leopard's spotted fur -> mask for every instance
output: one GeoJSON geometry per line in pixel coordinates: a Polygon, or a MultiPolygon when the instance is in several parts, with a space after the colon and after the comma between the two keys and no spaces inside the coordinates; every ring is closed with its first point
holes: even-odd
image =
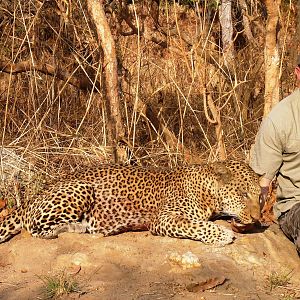
{"type": "Polygon", "coordinates": [[[210,219],[213,215],[220,214],[232,215],[244,224],[254,223],[260,216],[258,178],[248,166],[241,162],[230,161],[168,169],[154,169],[138,167],[104,165],[94,169],[88,169],[82,172],[71,175],[55,184],[36,199],[14,210],[0,225],[0,242],[5,241],[25,227],[34,236],[44,238],[54,238],[61,232],[67,231],[97,233],[101,233],[106,236],[130,230],[149,229],[153,234],[158,235],[192,239],[201,241],[207,244],[224,245],[232,242],[234,236],[232,231],[214,223],[210,219]]]}

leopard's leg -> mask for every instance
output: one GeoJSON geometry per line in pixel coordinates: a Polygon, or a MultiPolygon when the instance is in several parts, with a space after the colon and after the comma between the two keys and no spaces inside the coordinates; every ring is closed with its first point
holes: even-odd
{"type": "Polygon", "coordinates": [[[150,225],[150,232],[156,235],[167,236],[179,238],[187,238],[200,241],[207,244],[218,246],[223,246],[227,244],[232,243],[234,238],[234,232],[222,226],[216,224],[210,221],[198,220],[193,216],[177,211],[164,210],[159,212],[152,221],[150,225]]]}
{"type": "Polygon", "coordinates": [[[58,237],[59,234],[65,232],[72,232],[83,233],[87,231],[87,225],[84,221],[84,216],[86,211],[89,210],[94,200],[94,191],[93,187],[85,183],[68,183],[63,186],[61,186],[47,195],[37,203],[33,203],[31,208],[28,211],[28,215],[27,217],[28,221],[25,225],[26,229],[35,237],[50,239],[58,237]],[[63,190],[65,197],[60,196],[63,190]]]}
{"type": "MultiPolygon", "coordinates": [[[[78,208],[74,201],[70,201],[73,208],[69,208],[70,212],[66,214],[59,210],[50,214],[52,221],[43,216],[39,216],[35,219],[42,221],[40,223],[36,223],[31,232],[33,236],[48,239],[57,238],[60,233],[67,232],[101,234],[104,236],[108,236],[118,234],[123,232],[132,231],[148,230],[150,221],[150,215],[148,218],[146,213],[141,214],[141,213],[137,211],[127,212],[126,217],[122,214],[122,205],[116,206],[114,214],[107,211],[103,211],[101,205],[91,205],[89,210],[78,210],[78,208]]],[[[47,209],[43,209],[44,212],[47,209]]]]}
{"type": "Polygon", "coordinates": [[[2,220],[1,219],[0,226],[0,243],[4,242],[20,232],[23,226],[22,217],[23,211],[22,207],[18,207],[18,208],[14,210],[2,220]]]}

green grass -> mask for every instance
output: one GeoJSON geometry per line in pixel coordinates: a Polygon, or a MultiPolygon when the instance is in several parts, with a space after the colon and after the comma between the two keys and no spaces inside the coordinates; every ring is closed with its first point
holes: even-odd
{"type": "Polygon", "coordinates": [[[297,298],[293,295],[285,295],[281,298],[279,299],[282,300],[291,300],[300,299],[298,298],[297,298]]]}
{"type": "Polygon", "coordinates": [[[278,271],[273,271],[268,277],[268,279],[270,290],[273,290],[274,288],[287,286],[290,282],[291,276],[292,271],[284,271],[276,272],[278,271]]]}
{"type": "Polygon", "coordinates": [[[68,294],[81,292],[78,282],[72,277],[74,276],[66,275],[65,272],[60,272],[59,274],[53,275],[43,275],[38,277],[43,281],[44,285],[43,288],[43,292],[46,300],[47,299],[57,299],[63,296],[68,294]]]}

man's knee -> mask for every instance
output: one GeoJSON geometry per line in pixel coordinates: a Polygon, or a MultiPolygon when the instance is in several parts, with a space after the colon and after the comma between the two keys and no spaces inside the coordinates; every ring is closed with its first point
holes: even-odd
{"type": "Polygon", "coordinates": [[[279,219],[279,224],[282,230],[288,238],[292,240],[296,245],[298,250],[299,248],[300,250],[300,203],[296,203],[282,218],[279,219]]]}

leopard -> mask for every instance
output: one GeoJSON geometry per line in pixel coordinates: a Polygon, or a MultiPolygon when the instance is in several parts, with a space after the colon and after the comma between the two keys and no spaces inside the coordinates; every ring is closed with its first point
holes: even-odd
{"type": "Polygon", "coordinates": [[[229,226],[223,226],[214,221],[217,216],[229,216],[241,224],[252,224],[257,223],[261,215],[261,210],[259,200],[259,178],[245,162],[228,160],[169,168],[164,168],[106,164],[80,170],[58,179],[55,183],[44,190],[36,197],[21,204],[0,222],[0,243],[7,241],[24,229],[28,231],[33,237],[48,239],[57,238],[62,232],[68,232],[98,234],[104,237],[130,231],[148,230],[154,235],[195,240],[208,245],[224,246],[233,242],[236,236],[229,226]]]}

